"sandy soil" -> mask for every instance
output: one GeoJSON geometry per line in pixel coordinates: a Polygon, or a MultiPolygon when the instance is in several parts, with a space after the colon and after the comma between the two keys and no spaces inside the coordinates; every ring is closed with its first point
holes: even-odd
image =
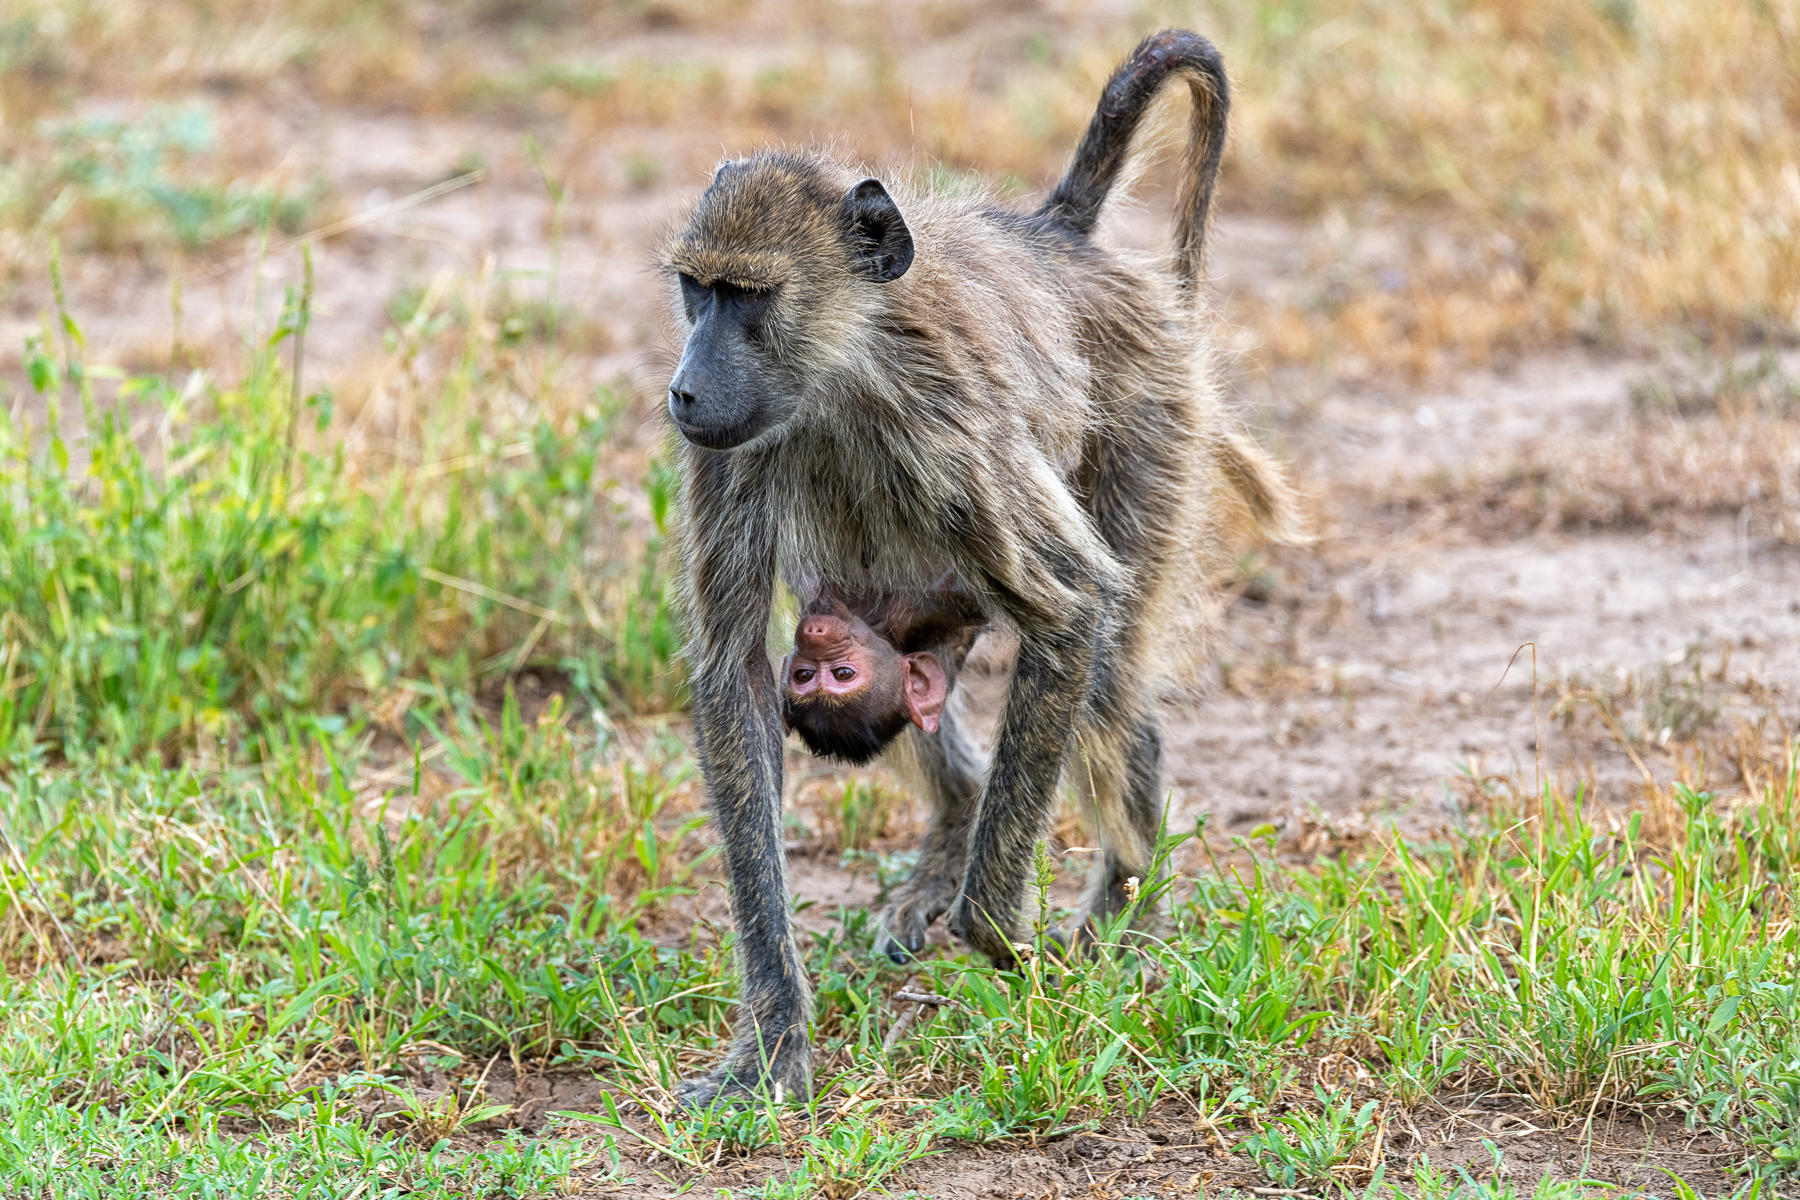
{"type": "MultiPolygon", "coordinates": [[[[1601,447],[1629,421],[1629,387],[1657,364],[1553,355],[1417,392],[1330,384],[1307,413],[1282,422],[1303,480],[1320,495],[1329,520],[1320,547],[1276,559],[1280,584],[1267,605],[1234,607],[1226,660],[1252,664],[1274,656],[1284,687],[1227,689],[1177,719],[1173,773],[1176,786],[1231,825],[1316,813],[1330,820],[1386,813],[1413,830],[1455,817],[1458,808],[1443,781],[1452,775],[1502,773],[1530,780],[1538,770],[1593,778],[1602,801],[1629,802],[1643,774],[1611,736],[1596,737],[1595,722],[1552,720],[1558,698],[1575,689],[1621,697],[1628,729],[1644,693],[1696,662],[1720,724],[1774,710],[1793,723],[1800,690],[1800,552],[1747,520],[1697,517],[1674,527],[1496,533],[1474,511],[1397,512],[1379,499],[1434,474],[1554,448],[1564,455],[1601,447]]],[[[1652,757],[1645,765],[1666,779],[1670,764],[1652,757]]]]}

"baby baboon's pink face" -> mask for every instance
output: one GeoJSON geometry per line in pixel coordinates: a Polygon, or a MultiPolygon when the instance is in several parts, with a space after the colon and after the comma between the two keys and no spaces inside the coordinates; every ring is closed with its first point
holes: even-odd
{"type": "Polygon", "coordinates": [[[881,643],[888,655],[878,656],[874,649],[875,636],[866,624],[856,617],[845,618],[834,614],[810,614],[803,618],[796,632],[796,649],[788,660],[786,684],[791,695],[803,697],[819,692],[838,697],[850,697],[863,693],[877,677],[879,657],[893,659],[892,649],[881,643]]]}
{"type": "Polygon", "coordinates": [[[926,650],[901,655],[887,639],[839,604],[830,612],[807,612],[796,629],[795,648],[783,664],[784,711],[792,725],[806,720],[801,714],[821,704],[833,711],[832,721],[859,721],[869,733],[878,725],[910,722],[928,733],[936,732],[947,695],[947,677],[936,656],[926,650]]]}

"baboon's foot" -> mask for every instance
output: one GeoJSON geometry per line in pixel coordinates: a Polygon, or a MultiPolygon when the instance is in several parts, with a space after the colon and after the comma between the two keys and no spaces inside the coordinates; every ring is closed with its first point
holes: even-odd
{"type": "Polygon", "coordinates": [[[952,935],[992,960],[997,967],[1013,968],[1019,965],[1020,952],[1007,931],[1011,926],[1010,909],[977,903],[964,894],[957,897],[949,912],[947,926],[952,935]]]}
{"type": "Polygon", "coordinates": [[[747,1055],[732,1052],[719,1066],[701,1075],[682,1081],[675,1089],[675,1099],[689,1110],[703,1110],[720,1103],[739,1107],[773,1100],[777,1105],[810,1097],[810,1047],[803,1043],[796,1051],[779,1051],[771,1062],[763,1062],[754,1051],[747,1055]]]}
{"type": "Polygon", "coordinates": [[[955,900],[960,879],[936,873],[922,874],[916,872],[902,886],[879,917],[880,932],[875,944],[877,952],[887,955],[893,962],[903,964],[913,959],[924,949],[927,928],[946,913],[955,900]]]}

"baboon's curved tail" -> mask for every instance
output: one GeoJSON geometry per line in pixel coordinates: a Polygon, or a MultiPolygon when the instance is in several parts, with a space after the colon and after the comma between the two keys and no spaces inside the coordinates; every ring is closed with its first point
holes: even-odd
{"type": "Polygon", "coordinates": [[[1206,39],[1185,30],[1166,30],[1146,38],[1113,72],[1066,174],[1040,212],[1061,225],[1085,234],[1093,230],[1104,202],[1128,160],[1137,127],[1163,83],[1173,75],[1187,80],[1193,99],[1190,133],[1183,166],[1175,225],[1176,274],[1190,298],[1202,271],[1203,246],[1212,194],[1225,143],[1229,102],[1228,84],[1220,52],[1206,39]]]}
{"type": "MultiPolygon", "coordinates": [[[[1228,81],[1220,53],[1206,38],[1185,30],[1166,30],[1147,37],[1113,72],[1066,173],[1039,214],[1081,234],[1092,233],[1103,205],[1127,164],[1139,124],[1164,83],[1174,75],[1186,80],[1192,97],[1192,110],[1175,217],[1175,269],[1186,303],[1192,307],[1203,268],[1204,242],[1213,192],[1225,145],[1230,98],[1228,81]]],[[[1263,535],[1278,544],[1303,545],[1312,542],[1299,499],[1283,470],[1251,437],[1221,421],[1212,432],[1210,450],[1214,465],[1263,535]]]]}

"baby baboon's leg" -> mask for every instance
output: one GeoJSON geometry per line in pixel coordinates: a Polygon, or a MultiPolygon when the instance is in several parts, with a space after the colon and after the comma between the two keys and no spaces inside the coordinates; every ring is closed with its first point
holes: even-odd
{"type": "Polygon", "coordinates": [[[946,912],[955,899],[965,873],[968,837],[987,766],[987,755],[967,727],[962,691],[951,691],[937,734],[927,735],[913,728],[901,742],[897,765],[931,801],[932,818],[912,874],[894,893],[880,918],[881,930],[875,948],[897,962],[904,962],[924,948],[926,928],[946,912]]]}

